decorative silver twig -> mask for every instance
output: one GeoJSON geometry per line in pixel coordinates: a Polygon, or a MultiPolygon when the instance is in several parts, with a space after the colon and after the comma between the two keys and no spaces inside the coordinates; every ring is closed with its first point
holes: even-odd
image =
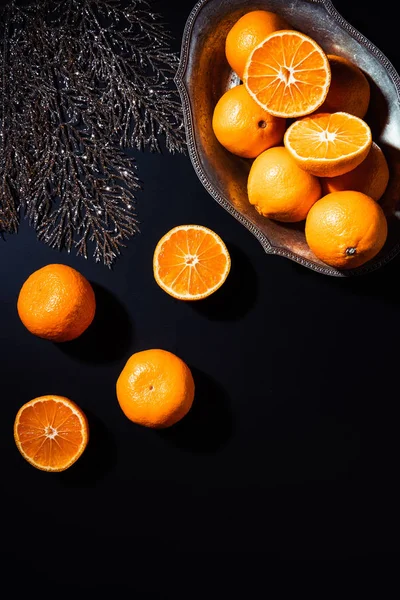
{"type": "Polygon", "coordinates": [[[73,248],[86,258],[91,245],[95,260],[111,266],[125,244],[139,229],[135,212],[136,194],[140,188],[136,163],[130,150],[161,151],[161,139],[169,152],[185,152],[186,146],[181,104],[173,80],[179,59],[168,50],[169,35],[147,1],[139,0],[123,3],[119,0],[40,0],[33,5],[19,6],[16,0],[12,0],[2,11],[0,63],[1,72],[0,93],[0,232],[16,232],[21,209],[42,241],[60,250],[73,248]]]}

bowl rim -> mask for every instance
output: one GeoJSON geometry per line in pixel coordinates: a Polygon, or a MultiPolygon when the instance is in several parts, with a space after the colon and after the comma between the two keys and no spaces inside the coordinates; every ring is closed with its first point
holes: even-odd
{"type": "MultiPolygon", "coordinates": [[[[267,236],[255,225],[232,205],[227,198],[216,189],[210,181],[201,164],[197,147],[193,124],[191,102],[185,78],[189,60],[189,52],[192,33],[196,19],[204,6],[217,0],[198,0],[190,12],[185,25],[182,37],[179,64],[174,76],[174,82],[181,98],[185,130],[189,156],[195,171],[200,181],[211,196],[229,213],[252,233],[258,240],[266,253],[285,257],[308,268],[320,273],[336,277],[346,277],[370,273],[385,265],[400,253],[400,240],[386,253],[377,257],[354,269],[340,270],[328,265],[325,266],[304,258],[288,249],[272,246],[267,236]]],[[[400,76],[386,55],[341,15],[330,0],[301,0],[301,2],[321,5],[336,22],[379,60],[393,82],[400,102],[400,76]]]]}

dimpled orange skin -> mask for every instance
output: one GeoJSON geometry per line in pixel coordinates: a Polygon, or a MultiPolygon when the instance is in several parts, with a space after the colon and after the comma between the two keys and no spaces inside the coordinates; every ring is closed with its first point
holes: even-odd
{"type": "Polygon", "coordinates": [[[230,89],[224,93],[217,103],[213,112],[212,127],[219,142],[228,150],[234,154],[246,158],[255,158],[263,151],[282,142],[286,127],[286,119],[271,115],[261,108],[257,102],[251,97],[243,84],[230,89]]]}
{"type": "Polygon", "coordinates": [[[331,192],[337,191],[352,190],[361,192],[371,197],[376,201],[379,201],[383,195],[389,182],[389,167],[382,149],[373,141],[371,148],[366,158],[354,169],[342,175],[335,177],[320,178],[322,190],[324,195],[331,192]]]}
{"type": "Polygon", "coordinates": [[[250,169],[247,187],[249,200],[261,215],[283,222],[297,222],[305,219],[310,207],[321,197],[321,187],[318,178],[301,169],[292,158],[286,148],[282,146],[278,146],[269,149],[259,155],[254,161],[250,169]]]}
{"type": "Polygon", "coordinates": [[[165,428],[173,425],[183,418],[191,408],[194,398],[195,386],[193,377],[190,369],[183,360],[171,352],[161,349],[150,349],[137,352],[130,357],[119,375],[116,386],[117,399],[122,410],[126,417],[135,423],[152,428],[165,428]]]}
{"type": "Polygon", "coordinates": [[[96,305],[94,290],[88,280],[76,270],[66,265],[60,264],[49,264],[31,274],[21,287],[17,303],[17,311],[22,322],[31,333],[39,337],[56,342],[64,342],[72,340],[80,336],[91,324],[95,315],[96,305]]]}
{"type": "Polygon", "coordinates": [[[370,85],[367,78],[359,67],[346,58],[331,54],[327,54],[331,70],[331,80],[329,90],[324,102],[318,110],[321,112],[346,112],[354,115],[360,118],[364,118],[368,110],[370,99],[370,85]]]}
{"type": "Polygon", "coordinates": [[[284,18],[273,12],[262,10],[249,11],[237,20],[227,34],[225,44],[225,52],[229,65],[242,80],[246,63],[249,56],[253,49],[269,34],[279,29],[288,29],[291,27],[284,18]]]}
{"type": "Polygon", "coordinates": [[[330,193],[322,197],[310,210],[307,216],[305,227],[306,240],[310,248],[317,257],[325,263],[340,269],[354,268],[362,265],[373,258],[382,248],[386,240],[388,231],[386,218],[382,209],[378,203],[370,197],[360,192],[354,191],[341,191],[330,193]]]}

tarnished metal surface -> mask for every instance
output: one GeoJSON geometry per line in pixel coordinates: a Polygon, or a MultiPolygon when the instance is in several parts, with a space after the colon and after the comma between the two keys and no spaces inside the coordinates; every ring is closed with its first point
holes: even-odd
{"type": "Polygon", "coordinates": [[[197,175],[211,196],[254,234],[268,253],[281,255],[323,274],[342,277],[366,273],[379,268],[400,252],[400,223],[397,212],[400,193],[400,77],[386,56],[341,16],[329,0],[263,0],[256,2],[241,0],[201,0],[193,7],[186,24],[182,41],[180,65],[175,80],[182,99],[190,158],[197,175]],[[252,161],[234,156],[222,147],[215,138],[212,128],[212,115],[216,102],[226,90],[239,82],[227,63],[225,55],[225,40],[227,33],[237,19],[246,12],[257,9],[271,10],[284,16],[292,27],[312,36],[327,53],[339,54],[350,59],[358,65],[368,77],[371,87],[370,107],[365,118],[371,128],[374,140],[381,146],[389,163],[390,179],[387,190],[381,202],[388,219],[389,231],[387,242],[379,255],[361,267],[348,271],[340,271],[321,262],[309,250],[304,237],[304,223],[296,224],[280,223],[260,216],[247,200],[247,177],[252,161]]]}

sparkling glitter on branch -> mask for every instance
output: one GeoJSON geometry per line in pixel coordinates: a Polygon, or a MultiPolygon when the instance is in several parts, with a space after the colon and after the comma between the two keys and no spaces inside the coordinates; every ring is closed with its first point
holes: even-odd
{"type": "Polygon", "coordinates": [[[143,0],[124,2],[117,0],[41,0],[29,3],[11,0],[0,12],[0,234],[17,232],[20,212],[24,214],[37,232],[39,238],[54,248],[73,250],[86,258],[91,250],[95,259],[111,266],[128,239],[139,231],[135,208],[136,194],[140,189],[136,163],[127,149],[160,151],[161,139],[169,152],[185,152],[186,146],[181,104],[173,80],[179,58],[169,50],[170,36],[166,31],[159,15],[152,12],[150,3],[143,0]]]}

